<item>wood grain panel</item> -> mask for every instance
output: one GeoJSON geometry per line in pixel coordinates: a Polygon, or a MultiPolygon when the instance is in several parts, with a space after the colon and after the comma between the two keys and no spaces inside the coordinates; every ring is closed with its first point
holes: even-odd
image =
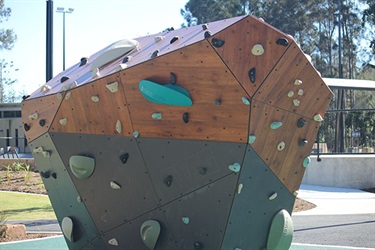
{"type": "Polygon", "coordinates": [[[320,123],[313,120],[304,118],[307,123],[304,127],[298,129],[297,123],[301,116],[255,100],[252,103],[250,123],[250,134],[256,136],[256,140],[251,146],[262,159],[270,168],[280,180],[288,189],[292,193],[299,189],[305,169],[303,166],[303,160],[310,155],[311,151],[320,123]],[[274,130],[270,128],[270,124],[279,121],[283,123],[282,126],[274,130]],[[279,151],[277,147],[280,142],[285,142],[285,150],[279,151]],[[300,147],[299,141],[305,139],[309,142],[305,145],[300,147]]]}
{"type": "Polygon", "coordinates": [[[105,77],[86,85],[68,91],[66,95],[70,92],[70,99],[64,98],[51,129],[52,132],[80,133],[91,134],[120,135],[116,130],[117,119],[121,122],[122,130],[120,134],[128,136],[132,134],[132,128],[126,103],[124,96],[119,74],[114,74],[105,77]],[[105,85],[117,81],[119,89],[118,92],[112,93],[105,85]],[[59,121],[64,118],[68,119],[65,126],[61,125],[59,121]],[[99,102],[95,102],[91,100],[92,96],[99,96],[99,102]]]}
{"type": "Polygon", "coordinates": [[[250,107],[242,103],[242,98],[246,93],[206,40],[198,43],[134,67],[129,68],[121,73],[121,77],[134,129],[139,132],[141,137],[156,138],[168,138],[192,140],[203,140],[237,142],[247,142],[249,114],[250,107]],[[171,71],[177,76],[177,85],[184,88],[190,93],[193,104],[188,107],[181,107],[157,104],[147,101],[141,94],[138,87],[140,80],[146,79],[161,84],[170,83],[170,75],[171,71]],[[155,120],[151,118],[152,114],[157,112],[162,113],[162,120],[155,120]],[[184,113],[189,113],[189,120],[186,124],[182,118],[184,113]]]}
{"type": "Polygon", "coordinates": [[[313,118],[315,114],[320,114],[323,116],[329,104],[333,94],[324,82],[320,76],[297,45],[294,42],[288,49],[254,96],[254,99],[259,100],[268,104],[311,118],[313,118]],[[301,80],[303,84],[297,85],[294,83],[296,79],[301,80]],[[293,102],[294,100],[298,100],[300,102],[299,106],[295,106],[293,102]],[[288,97],[288,93],[293,94],[293,96],[288,97]]]}
{"type": "MultiPolygon", "coordinates": [[[[261,21],[257,18],[253,16],[249,16],[244,19],[213,36],[215,38],[225,41],[225,44],[219,48],[214,47],[223,60],[234,74],[250,96],[252,96],[261,84],[288,47],[279,45],[276,44],[277,39],[281,37],[287,38],[291,42],[292,38],[261,21]],[[264,54],[257,56],[251,53],[252,47],[257,44],[261,44],[264,49],[264,54]],[[248,75],[248,71],[254,67],[256,70],[256,76],[254,84],[251,82],[248,75]]],[[[212,38],[208,40],[212,43],[212,38]]]]}
{"type": "Polygon", "coordinates": [[[24,131],[27,139],[29,143],[40,136],[48,131],[53,121],[57,111],[61,103],[61,99],[59,100],[55,94],[50,95],[38,98],[28,99],[22,102],[21,113],[22,111],[22,122],[24,127],[26,123],[31,128],[27,131],[24,131]],[[29,120],[29,115],[33,114],[38,113],[38,118],[34,120],[29,120]],[[45,121],[44,127],[39,124],[41,120],[45,121]]]}

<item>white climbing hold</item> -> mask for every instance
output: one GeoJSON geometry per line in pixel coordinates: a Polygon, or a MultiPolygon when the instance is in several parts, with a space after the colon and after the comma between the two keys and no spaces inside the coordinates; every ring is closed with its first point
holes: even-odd
{"type": "Polygon", "coordinates": [[[285,146],[285,142],[280,142],[277,147],[278,150],[280,151],[284,150],[285,146]]]}
{"type": "Polygon", "coordinates": [[[303,83],[302,80],[297,79],[293,82],[295,83],[293,84],[298,86],[302,84],[303,83]]]}
{"type": "Polygon", "coordinates": [[[77,201],[78,203],[82,203],[82,200],[80,196],[77,196],[77,201]]]}
{"type": "Polygon", "coordinates": [[[98,77],[100,77],[100,73],[99,68],[96,68],[92,70],[92,79],[94,79],[98,77]]]}
{"type": "Polygon", "coordinates": [[[121,134],[122,130],[122,125],[120,121],[121,120],[117,120],[116,125],[116,129],[117,133],[121,134]]]}
{"type": "Polygon", "coordinates": [[[99,100],[99,96],[91,96],[91,100],[94,102],[99,102],[100,98],[99,100]]]}
{"type": "Polygon", "coordinates": [[[48,92],[51,88],[49,85],[43,85],[40,90],[42,93],[48,92]]]}
{"type": "Polygon", "coordinates": [[[36,148],[32,151],[35,153],[42,153],[44,151],[43,147],[39,146],[41,147],[34,147],[36,148]]]}
{"type": "Polygon", "coordinates": [[[114,246],[118,246],[118,242],[116,238],[113,238],[109,240],[108,243],[109,244],[114,246]]]}
{"type": "Polygon", "coordinates": [[[322,116],[320,114],[316,114],[314,117],[314,120],[318,122],[322,122],[324,120],[322,116]]]}
{"type": "Polygon", "coordinates": [[[250,105],[250,100],[246,97],[242,97],[242,102],[246,105],[250,105]]]}
{"type": "Polygon", "coordinates": [[[294,90],[293,92],[292,90],[288,92],[288,97],[293,97],[294,95],[294,90]]]}
{"type": "Polygon", "coordinates": [[[242,190],[243,186],[243,185],[241,182],[238,186],[237,191],[238,194],[240,194],[242,190]]]}
{"type": "Polygon", "coordinates": [[[50,158],[50,152],[48,151],[43,151],[42,154],[44,158],[50,158]]]}
{"type": "Polygon", "coordinates": [[[300,105],[300,100],[296,99],[293,100],[293,105],[297,107],[300,105]]]}
{"type": "Polygon", "coordinates": [[[69,241],[74,242],[73,234],[73,230],[74,226],[72,219],[68,217],[64,217],[61,224],[61,227],[64,235],[69,241]]]}
{"type": "Polygon", "coordinates": [[[251,51],[253,55],[259,56],[263,54],[264,53],[264,49],[262,45],[260,44],[255,44],[252,49],[251,51]]]}
{"type": "Polygon", "coordinates": [[[59,120],[59,123],[64,126],[67,124],[67,118],[63,118],[59,120]]]}
{"type": "Polygon", "coordinates": [[[158,42],[164,39],[166,37],[162,36],[155,36],[154,38],[154,42],[158,42]]]}
{"type": "Polygon", "coordinates": [[[111,188],[117,190],[117,189],[121,189],[121,186],[117,183],[113,181],[111,181],[110,184],[111,188]]]}
{"type": "Polygon", "coordinates": [[[106,85],[106,86],[110,91],[110,92],[114,93],[118,91],[118,82],[113,82],[106,85]]]}
{"type": "Polygon", "coordinates": [[[36,112],[34,113],[29,115],[29,119],[31,120],[35,120],[38,119],[38,113],[36,112]]]}
{"type": "Polygon", "coordinates": [[[122,63],[117,66],[116,71],[120,71],[127,68],[128,67],[126,63],[122,63]]]}
{"type": "Polygon", "coordinates": [[[65,91],[75,88],[77,86],[77,82],[75,81],[73,82],[72,82],[68,84],[66,84],[62,86],[61,91],[65,91]]]}
{"type": "Polygon", "coordinates": [[[269,196],[269,200],[274,200],[277,196],[277,192],[275,192],[269,196]]]}
{"type": "Polygon", "coordinates": [[[293,196],[297,197],[299,193],[299,190],[296,190],[293,194],[293,196]]]}

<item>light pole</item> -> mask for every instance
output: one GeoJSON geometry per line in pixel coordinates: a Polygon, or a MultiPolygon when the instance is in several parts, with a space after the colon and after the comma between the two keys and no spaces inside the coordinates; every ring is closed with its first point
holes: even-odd
{"type": "Polygon", "coordinates": [[[64,7],[57,7],[57,11],[55,12],[60,13],[64,14],[63,15],[63,70],[65,70],[65,14],[67,13],[69,14],[73,12],[74,10],[73,8],[69,8],[66,10],[65,11],[64,7]]]}

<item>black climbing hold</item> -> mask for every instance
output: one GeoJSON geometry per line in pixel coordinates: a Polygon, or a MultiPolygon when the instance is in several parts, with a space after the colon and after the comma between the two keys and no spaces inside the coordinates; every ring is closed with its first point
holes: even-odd
{"type": "Polygon", "coordinates": [[[165,185],[168,187],[170,187],[172,185],[173,177],[172,175],[168,175],[164,180],[165,185]]]}
{"type": "Polygon", "coordinates": [[[171,72],[170,75],[171,84],[176,84],[177,79],[175,74],[171,72]]]}
{"type": "Polygon", "coordinates": [[[151,56],[151,58],[153,58],[157,57],[159,52],[161,52],[159,50],[155,50],[151,56]]]}
{"type": "Polygon", "coordinates": [[[120,156],[120,158],[122,163],[125,164],[126,164],[129,157],[129,155],[130,154],[126,153],[120,156]]]}
{"type": "Polygon", "coordinates": [[[215,105],[220,106],[222,102],[223,101],[219,98],[215,100],[215,105]]]}
{"type": "Polygon", "coordinates": [[[24,125],[24,129],[25,131],[29,131],[30,129],[30,124],[29,126],[26,122],[24,125]]]}
{"type": "Polygon", "coordinates": [[[48,179],[49,178],[51,174],[50,175],[50,171],[45,171],[47,172],[41,172],[40,175],[44,178],[48,179]]]}
{"type": "Polygon", "coordinates": [[[287,39],[283,37],[281,37],[277,39],[276,44],[284,46],[288,46],[289,43],[287,39]]]}
{"type": "Polygon", "coordinates": [[[203,244],[199,242],[195,242],[194,245],[194,249],[197,250],[202,250],[203,248],[203,244]]]}
{"type": "Polygon", "coordinates": [[[52,173],[51,175],[55,180],[57,178],[57,174],[56,173],[52,173]]]}
{"type": "Polygon", "coordinates": [[[303,139],[299,141],[299,146],[305,146],[308,142],[308,140],[307,139],[303,139]]]}
{"type": "Polygon", "coordinates": [[[31,96],[29,95],[24,95],[22,98],[22,100],[25,100],[31,96]]]}
{"type": "Polygon", "coordinates": [[[46,122],[45,123],[45,119],[41,119],[39,122],[39,124],[42,128],[44,126],[46,122]]]}
{"type": "Polygon", "coordinates": [[[207,30],[208,28],[207,24],[203,24],[202,27],[203,30],[207,30]]]}
{"type": "Polygon", "coordinates": [[[300,128],[304,127],[306,124],[307,123],[304,119],[300,118],[297,123],[297,127],[300,128]]]}
{"type": "Polygon", "coordinates": [[[69,80],[69,77],[65,76],[63,76],[60,81],[61,81],[61,83],[65,82],[65,81],[69,80]]]}
{"type": "Polygon", "coordinates": [[[251,82],[254,83],[255,83],[256,77],[256,68],[253,68],[249,70],[248,75],[250,79],[251,82]]]}
{"type": "Polygon", "coordinates": [[[172,44],[178,40],[179,38],[180,37],[176,36],[174,37],[170,40],[170,44],[172,44]]]}
{"type": "Polygon", "coordinates": [[[204,34],[204,38],[207,39],[211,37],[212,35],[212,34],[208,29],[204,34]]]}
{"type": "Polygon", "coordinates": [[[206,167],[202,167],[199,172],[201,175],[205,175],[207,172],[207,168],[206,167]]]}
{"type": "Polygon", "coordinates": [[[189,113],[185,112],[182,117],[184,122],[184,123],[188,123],[189,121],[189,113]]]}
{"type": "Polygon", "coordinates": [[[222,47],[224,45],[225,41],[215,38],[213,38],[212,41],[213,46],[217,47],[218,48],[222,47]]]}
{"type": "Polygon", "coordinates": [[[130,61],[132,58],[132,56],[127,56],[123,59],[122,63],[126,63],[130,61]]]}
{"type": "Polygon", "coordinates": [[[84,57],[83,56],[80,60],[80,64],[79,67],[86,65],[88,61],[88,58],[84,57]]]}

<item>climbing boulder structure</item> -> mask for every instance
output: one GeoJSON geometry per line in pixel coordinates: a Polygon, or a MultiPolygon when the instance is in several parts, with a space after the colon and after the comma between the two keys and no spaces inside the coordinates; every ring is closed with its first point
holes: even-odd
{"type": "Polygon", "coordinates": [[[117,42],[89,57],[84,57],[75,65],[55,77],[22,101],[22,119],[25,133],[69,249],[284,249],[288,249],[292,241],[293,229],[291,213],[304,172],[310,161],[309,157],[316,135],[332,94],[316,70],[291,36],[285,34],[253,16],[242,16],[197,26],[165,31],[158,34],[117,42]]]}

